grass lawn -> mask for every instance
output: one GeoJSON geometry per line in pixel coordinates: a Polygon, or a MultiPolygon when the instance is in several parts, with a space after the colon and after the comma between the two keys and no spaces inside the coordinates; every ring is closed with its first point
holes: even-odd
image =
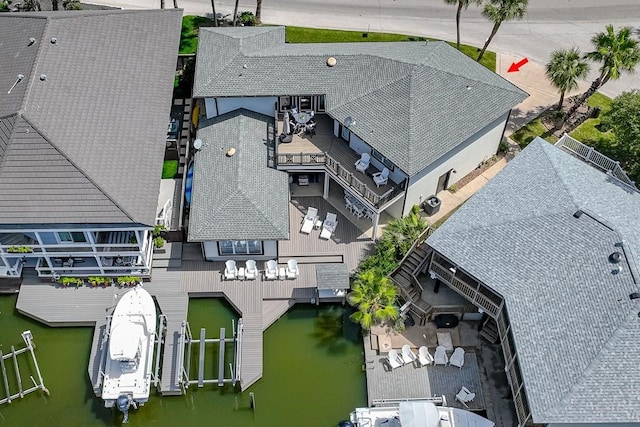
{"type": "MultiPolygon", "coordinates": [[[[615,137],[612,132],[601,132],[597,127],[600,123],[600,117],[593,119],[588,119],[569,134],[574,138],[585,144],[597,147],[610,144],[614,142],[615,137]]],[[[541,118],[536,118],[510,136],[523,148],[531,142],[535,137],[539,136],[554,144],[558,140],[542,123],[541,118]]],[[[610,109],[612,100],[604,95],[597,92],[588,99],[589,107],[597,107],[601,108],[601,115],[610,109]]]]}
{"type": "Polygon", "coordinates": [[[163,162],[162,179],[172,179],[176,176],[178,169],[178,160],[167,160],[163,162]]]}
{"type": "MultiPolygon", "coordinates": [[[[388,33],[367,32],[367,37],[362,37],[364,32],[307,28],[286,26],[286,41],[293,43],[315,43],[360,42],[388,42],[437,40],[422,37],[388,33]]],[[[204,17],[187,15],[183,17],[179,54],[191,54],[197,51],[198,31],[200,26],[208,27],[213,26],[213,20],[204,17]]],[[[487,51],[482,59],[481,64],[495,72],[496,56],[494,52],[487,51]]],[[[475,60],[478,54],[478,48],[461,44],[461,51],[468,56],[475,60]]],[[[455,47],[455,43],[448,43],[455,47]]]]}

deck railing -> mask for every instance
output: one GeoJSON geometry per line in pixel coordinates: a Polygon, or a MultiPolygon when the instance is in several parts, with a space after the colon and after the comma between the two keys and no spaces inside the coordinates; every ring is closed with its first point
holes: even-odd
{"type": "Polygon", "coordinates": [[[635,183],[629,178],[621,167],[619,162],[611,159],[595,150],[595,149],[578,141],[566,134],[564,134],[556,143],[555,145],[568,151],[576,155],[588,163],[598,168],[611,175],[619,181],[636,189],[635,183]]]}
{"type": "Polygon", "coordinates": [[[325,170],[347,186],[353,191],[357,193],[369,202],[375,207],[379,208],[394,198],[404,190],[404,183],[397,185],[393,185],[385,194],[379,195],[370,189],[368,185],[359,179],[348,169],[341,165],[341,163],[327,153],[304,153],[278,153],[276,159],[279,166],[295,165],[296,166],[323,166],[325,170]]]}

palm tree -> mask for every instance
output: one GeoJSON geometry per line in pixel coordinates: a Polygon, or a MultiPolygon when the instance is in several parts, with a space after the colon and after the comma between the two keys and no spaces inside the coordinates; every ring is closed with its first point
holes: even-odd
{"type": "Polygon", "coordinates": [[[566,119],[570,118],[575,112],[586,100],[611,79],[616,80],[620,77],[622,72],[626,72],[633,73],[637,65],[640,61],[640,49],[638,41],[631,37],[632,27],[623,27],[616,34],[613,25],[606,25],[606,32],[597,33],[591,40],[595,48],[595,50],[586,54],[585,57],[594,61],[602,63],[599,76],[593,81],[590,87],[571,108],[567,114],[566,119]]]}
{"type": "Polygon", "coordinates": [[[256,8],[255,19],[256,17],[256,24],[260,24],[261,22],[261,14],[262,4],[262,0],[256,0],[257,3],[256,8]]]}
{"type": "Polygon", "coordinates": [[[26,11],[41,11],[41,6],[39,0],[25,0],[23,3],[23,9],[26,11]]]}
{"type": "MultiPolygon", "coordinates": [[[[482,0],[443,0],[447,4],[457,4],[456,21],[457,40],[456,47],[459,51],[460,47],[460,22],[461,12],[463,8],[466,10],[470,4],[474,4],[479,5],[482,3],[482,0]]],[[[257,0],[260,2],[263,0],[257,0]]]]}
{"type": "Polygon", "coordinates": [[[563,104],[565,93],[568,91],[575,90],[578,86],[578,80],[586,77],[589,70],[589,66],[583,58],[578,48],[574,48],[565,50],[557,50],[552,53],[550,61],[546,65],[546,69],[545,73],[547,77],[551,82],[560,92],[560,98],[557,109],[561,110],[563,104]]]}
{"type": "Polygon", "coordinates": [[[357,308],[356,312],[352,314],[350,318],[355,322],[359,323],[363,329],[368,330],[373,326],[379,323],[384,323],[390,321],[395,321],[399,316],[399,310],[396,304],[397,293],[397,289],[389,279],[372,270],[368,270],[359,273],[354,280],[354,285],[348,297],[349,304],[357,308]]]}
{"type": "Polygon", "coordinates": [[[385,228],[381,242],[383,245],[387,243],[389,247],[393,248],[395,257],[397,261],[401,260],[411,247],[413,243],[426,228],[427,224],[423,218],[419,214],[419,208],[416,204],[412,209],[408,216],[390,221],[385,228]]]}
{"type": "Polygon", "coordinates": [[[525,16],[527,10],[528,0],[488,0],[481,14],[490,21],[494,23],[491,33],[480,53],[477,59],[478,63],[481,60],[488,46],[497,32],[502,22],[516,19],[519,20],[525,16]]]}

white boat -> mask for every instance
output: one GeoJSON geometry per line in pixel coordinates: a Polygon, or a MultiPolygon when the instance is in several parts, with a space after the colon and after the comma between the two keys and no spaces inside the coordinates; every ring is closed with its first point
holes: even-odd
{"type": "Polygon", "coordinates": [[[122,295],[113,313],[110,326],[108,341],[108,354],[105,361],[102,392],[101,396],[107,408],[116,405],[125,415],[125,422],[129,405],[145,404],[148,400],[152,383],[152,365],[156,333],[156,321],[157,317],[155,304],[150,294],[141,287],[137,286],[122,295]]]}
{"type": "Polygon", "coordinates": [[[384,407],[358,408],[351,414],[349,422],[341,423],[342,426],[373,427],[491,427],[496,426],[493,422],[475,413],[461,409],[441,406],[436,406],[432,401],[401,401],[398,406],[384,407]]]}

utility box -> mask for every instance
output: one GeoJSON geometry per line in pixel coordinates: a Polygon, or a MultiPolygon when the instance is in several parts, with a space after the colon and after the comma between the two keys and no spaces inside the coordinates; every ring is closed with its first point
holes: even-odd
{"type": "Polygon", "coordinates": [[[431,216],[435,214],[439,211],[441,204],[441,200],[437,197],[434,195],[428,198],[423,202],[422,206],[424,211],[427,216],[431,216]]]}

